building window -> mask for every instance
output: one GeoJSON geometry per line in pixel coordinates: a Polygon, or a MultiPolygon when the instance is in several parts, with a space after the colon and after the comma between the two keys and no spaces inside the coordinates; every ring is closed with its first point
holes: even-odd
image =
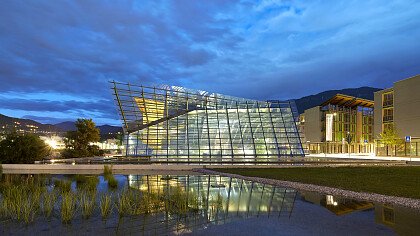
{"type": "Polygon", "coordinates": [[[384,109],[383,112],[383,122],[392,122],[393,120],[393,108],[387,108],[389,109],[384,109]]]}
{"type": "Polygon", "coordinates": [[[389,92],[391,93],[387,93],[383,94],[383,107],[386,107],[393,106],[393,92],[389,92]]]}

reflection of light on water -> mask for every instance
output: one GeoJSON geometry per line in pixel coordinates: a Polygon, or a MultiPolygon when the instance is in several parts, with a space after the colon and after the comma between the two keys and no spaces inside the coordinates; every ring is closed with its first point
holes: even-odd
{"type": "Polygon", "coordinates": [[[328,205],[332,205],[337,206],[338,204],[338,202],[336,201],[334,201],[334,196],[330,195],[326,195],[326,204],[328,205]]]}

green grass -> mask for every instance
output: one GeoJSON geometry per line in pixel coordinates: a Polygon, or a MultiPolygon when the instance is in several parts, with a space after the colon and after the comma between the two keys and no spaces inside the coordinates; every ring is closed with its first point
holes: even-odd
{"type": "Polygon", "coordinates": [[[361,192],[366,192],[382,194],[392,196],[396,196],[420,199],[420,166],[405,166],[403,167],[323,167],[279,168],[268,169],[260,168],[250,168],[214,169],[212,170],[246,176],[259,177],[298,182],[333,187],[361,192]]]}

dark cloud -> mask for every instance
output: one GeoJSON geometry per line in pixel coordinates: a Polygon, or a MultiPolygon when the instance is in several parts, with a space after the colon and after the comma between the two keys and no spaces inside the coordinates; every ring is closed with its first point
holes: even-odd
{"type": "Polygon", "coordinates": [[[41,113],[51,112],[54,120],[74,119],[80,116],[92,116],[104,123],[117,119],[109,81],[116,80],[137,83],[171,84],[256,99],[284,99],[300,97],[329,89],[364,86],[385,87],[391,86],[392,82],[420,73],[420,46],[417,41],[420,36],[420,5],[419,1],[389,2],[378,1],[338,2],[314,1],[310,2],[268,1],[133,1],[126,0],[108,2],[86,1],[3,1],[0,7],[0,96],[0,111],[13,115],[32,117],[41,121],[50,120],[41,113]],[[51,97],[18,98],[9,96],[10,92],[39,94],[50,93],[63,95],[51,97]],[[72,95],[75,99],[62,99],[72,95]]]}

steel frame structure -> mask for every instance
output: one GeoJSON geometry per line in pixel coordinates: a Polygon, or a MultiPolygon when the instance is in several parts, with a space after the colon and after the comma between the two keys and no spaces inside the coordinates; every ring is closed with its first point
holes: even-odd
{"type": "Polygon", "coordinates": [[[164,85],[155,87],[134,85],[112,81],[115,102],[119,109],[119,114],[123,124],[125,152],[125,156],[144,157],[153,162],[180,163],[274,163],[282,161],[288,157],[304,156],[303,150],[296,124],[295,106],[293,101],[260,101],[234,97],[198,90],[193,90],[181,87],[164,85]]]}

